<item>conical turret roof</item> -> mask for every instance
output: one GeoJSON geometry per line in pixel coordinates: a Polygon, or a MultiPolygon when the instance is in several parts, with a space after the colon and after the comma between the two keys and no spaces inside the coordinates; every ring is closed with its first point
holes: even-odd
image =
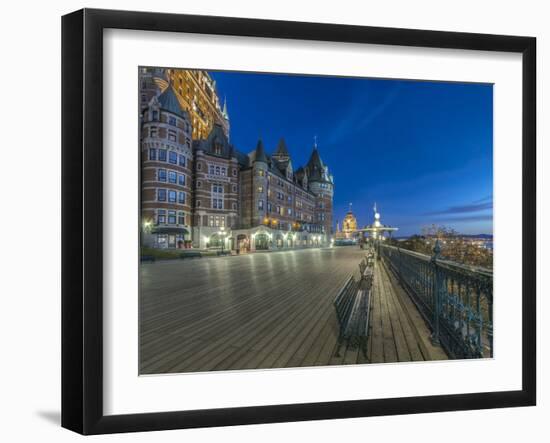
{"type": "Polygon", "coordinates": [[[175,93],[170,84],[164,92],[159,95],[158,100],[162,109],[177,115],[184,118],[184,112],[175,93]]]}
{"type": "Polygon", "coordinates": [[[226,97],[224,97],[224,101],[222,113],[223,117],[227,120],[229,120],[229,115],[227,109],[227,101],[226,97]]]}
{"type": "Polygon", "coordinates": [[[324,181],[325,168],[320,156],[318,150],[316,146],[314,146],[313,150],[307,165],[308,177],[310,181],[324,181]]]}
{"type": "Polygon", "coordinates": [[[265,151],[262,139],[259,139],[256,149],[255,153],[255,157],[254,161],[256,162],[260,162],[268,163],[268,160],[265,151]]]}

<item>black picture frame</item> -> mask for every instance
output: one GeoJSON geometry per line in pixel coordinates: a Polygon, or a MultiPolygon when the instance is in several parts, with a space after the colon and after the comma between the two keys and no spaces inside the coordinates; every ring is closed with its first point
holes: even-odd
{"type": "Polygon", "coordinates": [[[86,9],[67,14],[62,21],[62,426],[82,434],[95,434],[294,421],[525,406],[536,405],[536,38],[525,37],[293,22],[237,18],[86,9]],[[308,40],[509,52],[522,54],[523,75],[522,122],[523,183],[522,331],[522,389],[515,391],[444,395],[231,408],[106,416],[103,412],[102,274],[103,262],[102,235],[103,147],[103,31],[107,28],[308,40]]]}

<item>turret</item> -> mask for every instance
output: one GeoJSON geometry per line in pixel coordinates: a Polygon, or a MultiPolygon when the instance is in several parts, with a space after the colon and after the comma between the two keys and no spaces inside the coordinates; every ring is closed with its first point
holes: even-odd
{"type": "Polygon", "coordinates": [[[289,161],[290,157],[286,144],[285,139],[281,138],[278,143],[276,151],[272,154],[273,158],[280,162],[284,162],[289,161]]]}
{"type": "Polygon", "coordinates": [[[269,162],[265,153],[263,142],[261,139],[259,139],[255,152],[254,162],[262,162],[266,164],[269,162]]]}
{"type": "Polygon", "coordinates": [[[265,153],[263,142],[260,138],[254,153],[253,168],[253,187],[252,191],[253,195],[253,222],[256,226],[262,224],[268,213],[267,209],[268,203],[268,198],[267,200],[269,182],[268,181],[268,159],[265,153]]]}
{"type": "Polygon", "coordinates": [[[225,96],[224,98],[224,102],[223,106],[222,115],[223,116],[225,120],[229,121],[229,117],[227,109],[227,100],[225,96]]]}
{"type": "Polygon", "coordinates": [[[316,195],[316,208],[315,221],[323,227],[325,234],[329,235],[332,231],[332,215],[333,193],[333,182],[332,177],[329,173],[328,168],[324,164],[320,156],[317,144],[316,137],[312,152],[305,169],[307,174],[309,190],[316,195]]]}

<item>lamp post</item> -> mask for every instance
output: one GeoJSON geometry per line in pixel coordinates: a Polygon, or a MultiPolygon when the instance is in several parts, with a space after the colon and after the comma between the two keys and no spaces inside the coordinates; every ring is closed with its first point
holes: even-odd
{"type": "Polygon", "coordinates": [[[224,253],[225,237],[225,227],[222,227],[221,226],[219,235],[221,236],[222,240],[222,246],[221,250],[222,254],[224,253]]]}
{"type": "Polygon", "coordinates": [[[380,244],[383,239],[383,233],[386,232],[390,234],[399,229],[394,227],[383,225],[380,220],[381,216],[377,209],[376,202],[374,208],[374,223],[365,227],[358,231],[370,233],[376,253],[377,259],[380,259],[380,244]]]}

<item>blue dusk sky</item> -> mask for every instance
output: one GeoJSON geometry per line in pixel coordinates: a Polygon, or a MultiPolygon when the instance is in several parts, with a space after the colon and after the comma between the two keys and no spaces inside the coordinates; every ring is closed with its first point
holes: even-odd
{"type": "Polygon", "coordinates": [[[285,138],[295,169],[308,161],[316,135],[321,157],[335,178],[334,222],[342,220],[351,202],[360,227],[373,221],[373,204],[377,203],[383,223],[399,227],[398,236],[420,233],[422,227],[433,223],[446,226],[465,234],[492,234],[493,156],[493,86],[488,84],[459,83],[251,73],[210,72],[216,81],[220,98],[226,97],[231,126],[230,139],[237,149],[246,153],[254,149],[261,135],[268,153],[273,152],[279,139],[285,138]]]}

